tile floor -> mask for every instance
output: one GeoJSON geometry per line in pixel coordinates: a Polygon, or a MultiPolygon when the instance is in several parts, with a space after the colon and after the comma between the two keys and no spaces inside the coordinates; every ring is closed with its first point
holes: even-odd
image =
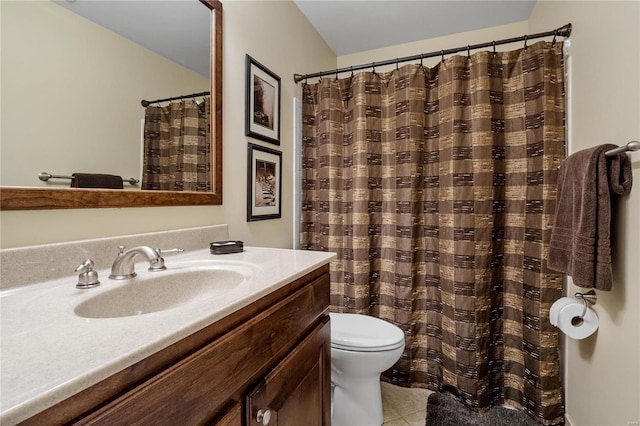
{"type": "Polygon", "coordinates": [[[433,392],[426,389],[412,388],[407,388],[396,386],[382,381],[381,386],[383,404],[384,426],[425,426],[426,414],[427,398],[433,392]]]}

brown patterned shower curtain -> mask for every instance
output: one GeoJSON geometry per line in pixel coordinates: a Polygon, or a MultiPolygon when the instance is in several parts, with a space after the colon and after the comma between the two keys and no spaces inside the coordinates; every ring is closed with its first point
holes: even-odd
{"type": "Polygon", "coordinates": [[[192,100],[173,102],[166,106],[150,106],[146,108],[144,130],[144,151],[142,189],[150,190],[205,191],[211,191],[211,154],[210,131],[210,97],[199,104],[192,100]]]}
{"type": "Polygon", "coordinates": [[[339,256],[331,265],[332,310],[362,313],[386,319],[402,328],[406,336],[405,354],[384,376],[393,383],[439,390],[448,385],[456,388],[468,406],[483,409],[506,402],[520,408],[539,421],[548,424],[564,421],[557,331],[548,321],[550,305],[561,296],[562,276],[545,267],[555,205],[557,168],[565,156],[564,104],[562,43],[539,42],[524,49],[501,53],[485,52],[451,57],[431,69],[412,64],[388,73],[365,72],[346,79],[326,78],[303,87],[303,133],[301,246],[306,249],[332,251],[339,256]]]}

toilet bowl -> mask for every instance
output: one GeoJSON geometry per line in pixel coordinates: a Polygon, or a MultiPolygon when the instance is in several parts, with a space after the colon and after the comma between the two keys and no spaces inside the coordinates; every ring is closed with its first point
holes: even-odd
{"type": "Polygon", "coordinates": [[[380,426],[383,422],[382,404],[380,384],[380,374],[392,366],[400,357],[404,349],[405,336],[401,329],[394,325],[378,318],[357,314],[331,313],[331,357],[332,407],[332,426],[380,426]]]}

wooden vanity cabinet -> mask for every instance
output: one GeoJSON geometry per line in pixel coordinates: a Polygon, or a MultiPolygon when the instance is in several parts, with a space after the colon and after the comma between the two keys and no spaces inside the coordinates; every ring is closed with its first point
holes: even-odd
{"type": "Polygon", "coordinates": [[[134,425],[181,425],[212,424],[223,426],[262,425],[267,420],[269,425],[330,425],[330,368],[329,283],[328,266],[323,266],[169,347],[27,420],[23,424],[134,425]]]}

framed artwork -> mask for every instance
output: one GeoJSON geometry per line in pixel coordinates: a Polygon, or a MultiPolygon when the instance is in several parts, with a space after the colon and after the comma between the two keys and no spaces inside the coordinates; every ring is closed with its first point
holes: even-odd
{"type": "Polygon", "coordinates": [[[247,222],[252,221],[281,218],[282,170],[282,153],[278,151],[258,145],[249,143],[248,146],[248,173],[247,180],[248,184],[247,193],[247,222]]]}
{"type": "Polygon", "coordinates": [[[245,135],[278,145],[280,145],[280,95],[281,91],[280,78],[250,56],[246,54],[246,108],[245,131],[245,135]]]}

